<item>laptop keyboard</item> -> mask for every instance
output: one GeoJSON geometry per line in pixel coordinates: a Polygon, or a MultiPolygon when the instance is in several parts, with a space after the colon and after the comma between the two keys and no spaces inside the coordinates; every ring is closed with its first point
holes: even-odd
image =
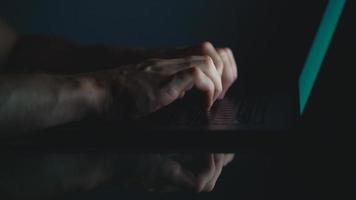
{"type": "Polygon", "coordinates": [[[241,98],[236,105],[231,99],[227,98],[221,101],[217,101],[209,112],[204,111],[199,103],[195,103],[190,101],[179,101],[172,105],[168,106],[160,111],[149,116],[145,122],[149,125],[155,126],[160,125],[169,126],[180,127],[208,125],[221,126],[226,126],[234,124],[260,124],[264,122],[264,118],[266,107],[266,98],[260,98],[252,97],[241,98]]]}
{"type": "Polygon", "coordinates": [[[260,124],[264,122],[264,118],[266,109],[266,99],[263,97],[258,97],[260,98],[254,97],[250,97],[248,98],[243,98],[239,103],[236,115],[236,123],[243,124],[260,124]]]}

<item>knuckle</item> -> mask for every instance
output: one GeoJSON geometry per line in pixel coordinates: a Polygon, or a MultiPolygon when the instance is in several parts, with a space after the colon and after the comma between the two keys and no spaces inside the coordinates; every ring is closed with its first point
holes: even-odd
{"type": "Polygon", "coordinates": [[[192,63],[198,58],[195,56],[190,56],[186,58],[187,61],[192,63]]]}
{"type": "Polygon", "coordinates": [[[225,49],[224,49],[222,54],[222,58],[226,59],[227,61],[229,58],[229,54],[227,50],[225,49]]]}
{"type": "Polygon", "coordinates": [[[193,67],[192,69],[192,73],[195,78],[202,78],[202,71],[197,67],[193,67]]]}
{"type": "Polygon", "coordinates": [[[222,54],[226,53],[226,49],[224,48],[219,48],[218,47],[217,52],[222,54]]]}
{"type": "Polygon", "coordinates": [[[223,49],[227,50],[225,51],[232,54],[232,52],[231,48],[227,47],[223,49]]]}
{"type": "Polygon", "coordinates": [[[217,51],[221,58],[222,57],[223,57],[225,53],[226,52],[222,49],[218,49],[217,51]]]}
{"type": "Polygon", "coordinates": [[[209,49],[213,47],[212,43],[208,41],[206,41],[202,43],[202,48],[205,49],[209,49]]]}
{"type": "Polygon", "coordinates": [[[205,64],[209,66],[212,66],[213,65],[213,61],[211,57],[209,56],[205,56],[204,59],[205,64]]]}

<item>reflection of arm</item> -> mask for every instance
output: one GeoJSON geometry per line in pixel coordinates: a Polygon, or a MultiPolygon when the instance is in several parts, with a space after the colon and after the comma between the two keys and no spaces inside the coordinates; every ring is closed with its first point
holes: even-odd
{"type": "MultiPolygon", "coordinates": [[[[51,199],[62,196],[69,192],[82,191],[87,191],[98,187],[99,186],[114,184],[120,182],[114,179],[114,159],[112,155],[96,154],[78,154],[72,153],[70,154],[29,154],[23,155],[11,154],[11,156],[3,156],[1,161],[4,161],[0,167],[0,192],[2,199],[51,199]]],[[[118,170],[118,166],[115,165],[115,170],[118,170]]]]}
{"type": "Polygon", "coordinates": [[[0,17],[0,70],[2,65],[6,57],[9,55],[15,44],[17,39],[17,36],[14,30],[9,27],[0,17]]]}

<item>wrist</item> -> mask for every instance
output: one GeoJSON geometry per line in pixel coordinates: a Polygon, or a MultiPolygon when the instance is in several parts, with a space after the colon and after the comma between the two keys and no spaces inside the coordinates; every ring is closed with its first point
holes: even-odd
{"type": "Polygon", "coordinates": [[[131,97],[131,93],[125,85],[126,78],[128,75],[125,70],[113,69],[115,70],[108,70],[100,71],[82,76],[80,79],[80,84],[85,97],[85,101],[88,106],[95,112],[97,116],[102,117],[108,120],[114,119],[119,120],[124,120],[128,118],[133,111],[134,106],[134,102],[131,97]]]}
{"type": "Polygon", "coordinates": [[[84,105],[86,105],[90,113],[94,113],[95,115],[100,116],[104,114],[108,109],[112,101],[112,100],[109,88],[106,85],[99,81],[95,78],[89,75],[82,75],[78,77],[78,78],[80,94],[82,94],[83,100],[84,105]]]}

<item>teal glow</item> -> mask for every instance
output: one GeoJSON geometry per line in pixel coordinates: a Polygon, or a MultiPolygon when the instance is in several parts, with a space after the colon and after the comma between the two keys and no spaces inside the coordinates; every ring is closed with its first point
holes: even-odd
{"type": "Polygon", "coordinates": [[[300,110],[300,114],[303,114],[306,105],[312,89],[317,77],[331,41],[336,28],[344,7],[346,0],[329,0],[328,4],[326,8],[325,12],[320,24],[319,29],[316,35],[300,76],[299,79],[299,96],[300,110]]]}

